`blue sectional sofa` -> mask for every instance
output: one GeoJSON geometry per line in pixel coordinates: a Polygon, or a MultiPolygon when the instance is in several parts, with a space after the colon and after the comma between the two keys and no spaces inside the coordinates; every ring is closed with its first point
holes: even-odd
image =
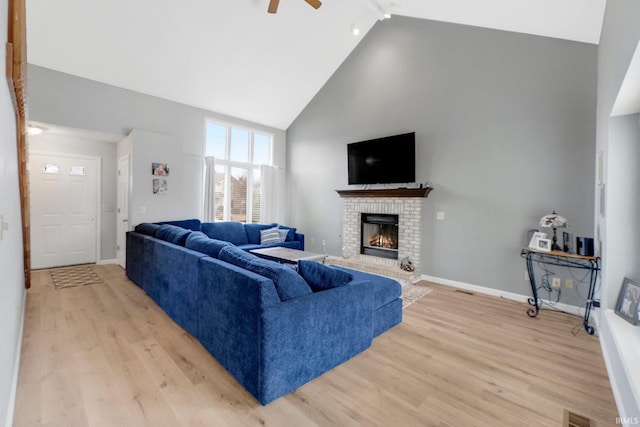
{"type": "MultiPolygon", "coordinates": [[[[263,406],[366,350],[376,336],[401,322],[402,312],[399,283],[390,279],[340,267],[327,266],[311,261],[300,261],[299,272],[288,266],[254,256],[246,250],[256,238],[248,236],[258,228],[244,225],[248,242],[236,240],[229,231],[240,232],[236,224],[223,232],[215,226],[191,220],[152,224],[141,224],[127,234],[126,273],[129,279],[139,286],[177,323],[196,338],[263,406]],[[211,238],[207,232],[227,240],[211,238]]],[[[294,231],[288,242],[297,242],[303,247],[303,237],[294,231]]]]}

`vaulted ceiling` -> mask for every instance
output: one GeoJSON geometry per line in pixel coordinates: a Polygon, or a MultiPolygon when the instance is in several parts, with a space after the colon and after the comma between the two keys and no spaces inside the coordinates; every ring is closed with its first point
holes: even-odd
{"type": "Polygon", "coordinates": [[[281,0],[277,14],[267,14],[268,0],[190,0],[180,2],[173,0],[28,0],[27,5],[28,63],[285,130],[384,13],[428,19],[598,44],[606,0],[323,0],[323,4],[317,11],[302,0],[281,0]],[[352,34],[353,26],[360,29],[358,37],[352,34]]]}

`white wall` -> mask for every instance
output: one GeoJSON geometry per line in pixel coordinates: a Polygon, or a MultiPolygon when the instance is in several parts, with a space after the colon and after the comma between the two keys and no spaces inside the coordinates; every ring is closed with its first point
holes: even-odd
{"type": "Polygon", "coordinates": [[[624,177],[624,171],[611,169],[618,167],[631,167],[636,170],[640,165],[632,160],[639,151],[631,139],[634,132],[624,126],[624,118],[610,118],[611,113],[632,57],[640,39],[640,3],[636,0],[608,0],[598,52],[597,152],[602,152],[604,163],[604,179],[607,209],[604,216],[599,214],[599,187],[595,186],[596,198],[594,208],[596,215],[595,233],[601,237],[603,249],[603,268],[601,278],[603,309],[600,316],[600,340],[612,387],[621,417],[640,417],[640,371],[637,367],[637,357],[640,350],[640,330],[623,321],[612,312],[624,276],[637,274],[637,267],[640,256],[637,243],[640,237],[633,234],[637,227],[638,217],[625,219],[626,214],[615,210],[629,208],[633,203],[625,202],[625,195],[637,200],[638,186],[624,177]],[[633,227],[613,223],[620,218],[624,221],[633,221],[633,227]],[[632,254],[623,254],[623,259],[615,256],[626,249],[637,252],[632,254]]]}
{"type": "MultiPolygon", "coordinates": [[[[15,118],[8,88],[6,82],[3,78],[0,84],[0,210],[4,215],[4,220],[8,225],[8,230],[3,232],[3,238],[0,242],[0,335],[1,339],[0,352],[0,424],[10,427],[12,423],[16,381],[17,379],[25,296],[23,269],[21,220],[19,196],[15,118]]],[[[7,19],[8,3],[4,0],[0,0],[0,45],[4,47],[7,39],[7,19]]],[[[0,69],[5,70],[5,56],[3,52],[0,62],[0,69]]]]}
{"type": "Polygon", "coordinates": [[[198,184],[202,182],[203,161],[201,157],[182,154],[181,145],[174,137],[157,133],[134,129],[128,137],[119,153],[119,159],[128,151],[130,158],[130,183],[129,222],[131,227],[143,222],[153,222],[169,220],[193,218],[200,218],[202,210],[202,187],[198,184]],[[152,175],[152,163],[167,163],[169,170],[169,175],[165,177],[156,176],[152,175]],[[153,179],[166,179],[168,191],[164,194],[153,194],[153,179]]]}

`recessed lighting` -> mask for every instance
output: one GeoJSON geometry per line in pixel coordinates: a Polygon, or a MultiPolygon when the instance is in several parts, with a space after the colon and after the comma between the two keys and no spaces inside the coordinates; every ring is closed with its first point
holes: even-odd
{"type": "Polygon", "coordinates": [[[355,36],[359,35],[360,31],[359,28],[354,25],[352,25],[351,30],[353,35],[355,36]]]}
{"type": "Polygon", "coordinates": [[[385,19],[389,19],[391,18],[391,14],[387,12],[386,13],[385,12],[383,16],[384,18],[385,19]]]}

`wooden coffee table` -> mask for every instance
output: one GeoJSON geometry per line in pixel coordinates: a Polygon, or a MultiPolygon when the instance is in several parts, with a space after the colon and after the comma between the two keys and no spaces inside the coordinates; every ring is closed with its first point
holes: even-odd
{"type": "Polygon", "coordinates": [[[290,263],[295,264],[301,260],[312,260],[320,262],[323,262],[328,255],[305,251],[282,247],[270,247],[268,248],[263,248],[251,250],[249,252],[263,258],[283,263],[290,263]]]}

